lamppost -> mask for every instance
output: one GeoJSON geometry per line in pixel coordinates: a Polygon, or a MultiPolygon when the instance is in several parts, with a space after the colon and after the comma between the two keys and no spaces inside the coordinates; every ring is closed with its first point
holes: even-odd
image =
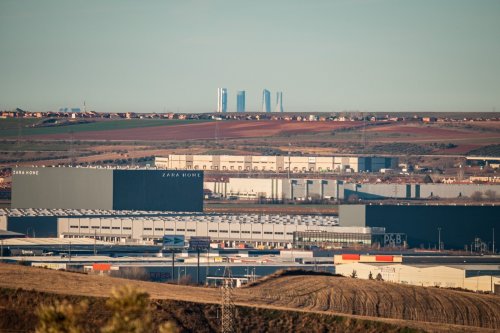
{"type": "Polygon", "coordinates": [[[441,252],[441,227],[438,227],[438,244],[439,252],[441,252]]]}
{"type": "Polygon", "coordinates": [[[495,253],[495,230],[496,229],[492,228],[492,251],[494,255],[495,253]]]}
{"type": "Polygon", "coordinates": [[[291,147],[291,143],[289,143],[288,156],[288,179],[290,179],[290,167],[291,165],[290,160],[290,156],[291,150],[290,152],[291,147]]]}

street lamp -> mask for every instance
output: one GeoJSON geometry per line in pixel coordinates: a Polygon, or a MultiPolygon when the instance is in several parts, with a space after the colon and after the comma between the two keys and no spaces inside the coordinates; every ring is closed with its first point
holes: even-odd
{"type": "Polygon", "coordinates": [[[441,227],[438,227],[438,244],[439,252],[441,252],[441,227]]]}
{"type": "Polygon", "coordinates": [[[290,160],[290,156],[291,150],[290,152],[291,147],[291,143],[289,143],[288,156],[288,179],[290,179],[290,167],[291,165],[290,160]]]}

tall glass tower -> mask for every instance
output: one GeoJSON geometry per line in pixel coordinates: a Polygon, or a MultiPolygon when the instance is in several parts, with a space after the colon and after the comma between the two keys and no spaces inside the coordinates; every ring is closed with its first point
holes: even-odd
{"type": "Polygon", "coordinates": [[[218,88],[218,97],[217,108],[217,112],[227,112],[227,89],[225,88],[218,88]]]}
{"type": "Polygon", "coordinates": [[[263,90],[262,101],[262,112],[271,112],[271,102],[270,91],[266,89],[263,90]]]}
{"type": "Polygon", "coordinates": [[[237,94],[237,112],[245,112],[245,91],[238,91],[237,94]]]}
{"type": "Polygon", "coordinates": [[[282,92],[277,92],[276,95],[276,103],[275,112],[283,112],[283,108],[282,101],[283,103],[282,96],[282,92]]]}

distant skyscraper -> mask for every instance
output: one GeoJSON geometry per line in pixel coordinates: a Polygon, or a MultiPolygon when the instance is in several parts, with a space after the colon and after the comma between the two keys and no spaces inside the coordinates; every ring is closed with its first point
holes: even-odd
{"type": "Polygon", "coordinates": [[[245,91],[238,91],[237,96],[237,112],[245,112],[245,91]]]}
{"type": "Polygon", "coordinates": [[[266,89],[263,90],[262,101],[262,112],[271,112],[271,104],[270,91],[269,91],[266,89]]]}
{"type": "Polygon", "coordinates": [[[217,112],[227,112],[227,89],[225,88],[218,88],[218,95],[217,112]]]}
{"type": "Polygon", "coordinates": [[[275,112],[283,112],[283,108],[282,101],[283,103],[282,96],[282,92],[277,92],[276,95],[276,103],[275,112]]]}

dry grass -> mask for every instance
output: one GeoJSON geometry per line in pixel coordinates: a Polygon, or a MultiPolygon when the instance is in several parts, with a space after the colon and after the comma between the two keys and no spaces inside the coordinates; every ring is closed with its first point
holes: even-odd
{"type": "MultiPolygon", "coordinates": [[[[342,319],[329,319],[325,321],[340,320],[344,324],[351,322],[356,328],[351,330],[361,332],[359,319],[374,321],[379,325],[391,324],[398,325],[400,329],[407,326],[433,332],[492,332],[500,326],[500,304],[498,296],[477,294],[450,290],[399,285],[388,283],[319,275],[293,275],[298,273],[281,272],[253,286],[237,289],[234,293],[235,303],[244,311],[264,311],[260,314],[286,326],[303,325],[301,321],[293,321],[299,316],[296,311],[331,316],[342,319]],[[289,317],[283,318],[278,315],[278,311],[292,311],[289,317]]],[[[12,289],[18,288],[73,296],[109,297],[112,287],[131,284],[147,291],[160,305],[167,301],[205,303],[197,306],[204,309],[206,316],[214,309],[212,304],[219,304],[221,295],[219,289],[164,284],[54,271],[17,265],[0,264],[0,287],[12,289]]],[[[378,330],[367,324],[367,331],[380,332],[387,329],[378,330]]],[[[193,315],[189,307],[184,309],[185,315],[193,315]]],[[[331,331],[347,331],[347,326],[343,330],[339,329],[331,331]]],[[[250,320],[244,325],[253,325],[250,320]]],[[[267,331],[274,331],[269,326],[267,331]]]]}
{"type": "Polygon", "coordinates": [[[328,311],[373,317],[395,318],[409,320],[445,323],[494,328],[500,328],[500,297],[493,295],[485,295],[451,290],[402,285],[385,282],[326,276],[287,276],[276,278],[270,278],[257,286],[242,289],[239,295],[247,297],[247,302],[264,303],[275,306],[281,306],[318,311],[328,311]]]}

